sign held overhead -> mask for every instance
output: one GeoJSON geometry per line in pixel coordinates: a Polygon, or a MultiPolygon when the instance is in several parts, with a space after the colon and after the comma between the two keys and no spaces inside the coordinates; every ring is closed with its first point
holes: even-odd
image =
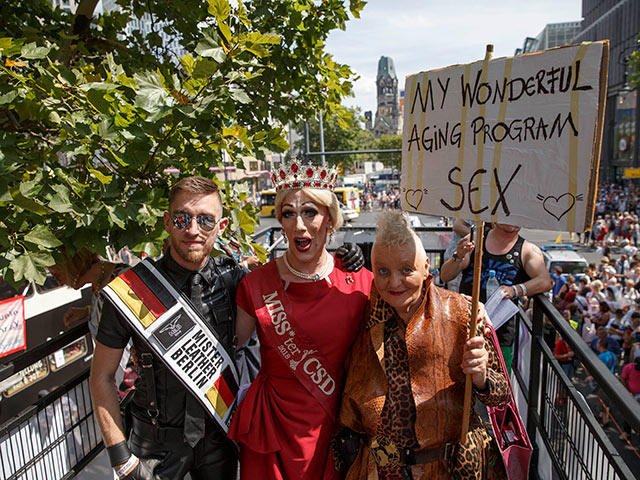
{"type": "Polygon", "coordinates": [[[415,74],[406,78],[402,156],[402,200],[404,210],[481,221],[506,223],[524,227],[577,232],[587,230],[592,224],[596,192],[608,67],[608,41],[600,41],[518,56],[483,61],[415,74]]]}

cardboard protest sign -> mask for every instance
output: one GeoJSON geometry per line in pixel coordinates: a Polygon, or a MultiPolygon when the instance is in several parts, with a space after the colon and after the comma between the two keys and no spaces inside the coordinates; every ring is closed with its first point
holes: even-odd
{"type": "Polygon", "coordinates": [[[25,349],[26,347],[26,335],[24,305],[24,296],[18,296],[0,302],[0,358],[25,349]]]}
{"type": "Polygon", "coordinates": [[[227,432],[235,408],[239,381],[234,361],[191,304],[163,275],[159,273],[151,261],[145,260],[116,278],[105,287],[102,292],[165,364],[200,402],[224,432],[227,432]]]}
{"type": "Polygon", "coordinates": [[[608,40],[565,47],[524,55],[487,60],[412,75],[406,78],[402,156],[402,200],[404,210],[479,221],[498,222],[533,228],[579,232],[589,228],[593,220],[608,68],[608,40]]]}

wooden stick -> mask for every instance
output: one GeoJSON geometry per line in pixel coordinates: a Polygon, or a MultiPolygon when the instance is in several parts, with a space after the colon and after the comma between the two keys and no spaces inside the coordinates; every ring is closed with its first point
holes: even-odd
{"type": "MultiPolygon", "coordinates": [[[[469,333],[469,338],[473,337],[476,335],[481,277],[484,234],[484,221],[476,221],[476,237],[474,255],[474,264],[473,277],[472,298],[471,315],[469,333]]],[[[467,374],[465,380],[465,390],[463,408],[463,414],[460,440],[460,444],[465,442],[469,426],[472,394],[472,379],[470,374],[467,374]]],[[[490,60],[493,56],[493,45],[487,45],[486,49],[485,60],[490,60]]]]}
{"type": "MultiPolygon", "coordinates": [[[[474,254],[474,260],[471,315],[469,333],[469,338],[474,337],[477,327],[477,323],[478,309],[481,280],[482,261],[484,234],[484,222],[480,221],[476,223],[476,236],[474,254]]],[[[473,385],[471,375],[467,374],[465,380],[465,391],[463,409],[462,428],[461,432],[460,443],[465,443],[469,425],[472,394],[472,387],[473,385]]]]}

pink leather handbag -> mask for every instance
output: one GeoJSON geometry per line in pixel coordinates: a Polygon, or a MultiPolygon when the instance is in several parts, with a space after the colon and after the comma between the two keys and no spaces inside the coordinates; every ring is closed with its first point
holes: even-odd
{"type": "Polygon", "coordinates": [[[532,448],[531,444],[517,408],[510,382],[499,345],[497,337],[493,327],[490,327],[491,334],[490,338],[498,355],[500,363],[507,380],[509,388],[509,398],[504,404],[494,407],[487,407],[494,433],[504,461],[509,479],[516,480],[527,479],[532,448]]]}

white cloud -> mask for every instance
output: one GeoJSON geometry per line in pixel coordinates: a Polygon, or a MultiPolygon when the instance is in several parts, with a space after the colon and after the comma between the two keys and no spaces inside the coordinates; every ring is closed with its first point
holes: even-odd
{"type": "Polygon", "coordinates": [[[437,0],[371,0],[364,8],[360,18],[347,22],[347,30],[333,32],[328,41],[328,48],[338,62],[349,64],[361,77],[354,87],[356,98],[347,100],[345,104],[361,106],[363,111],[376,109],[376,94],[375,81],[379,56],[388,56],[393,59],[401,90],[405,76],[425,70],[472,62],[483,58],[486,44],[491,43],[495,45],[494,57],[513,55],[516,48],[522,47],[525,37],[530,36],[535,37],[547,23],[581,20],[581,0],[495,0],[491,2],[472,0],[441,1],[437,0]]]}

